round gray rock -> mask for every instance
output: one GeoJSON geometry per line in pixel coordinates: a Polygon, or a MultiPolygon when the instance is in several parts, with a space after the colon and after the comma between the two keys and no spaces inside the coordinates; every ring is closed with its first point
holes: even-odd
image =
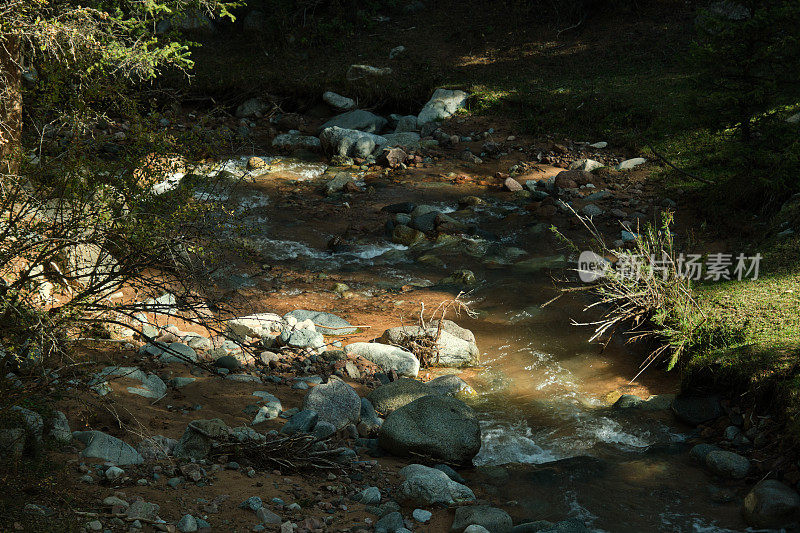
{"type": "Polygon", "coordinates": [[[797,492],[779,481],[770,479],[762,481],[755,485],[745,498],[742,509],[745,520],[749,525],[759,528],[781,528],[798,519],[800,511],[800,497],[797,492]]]}
{"type": "Polygon", "coordinates": [[[414,453],[441,460],[448,463],[461,464],[470,463],[481,447],[481,430],[474,411],[464,403],[454,398],[446,396],[424,396],[398,409],[387,417],[379,433],[379,443],[381,447],[396,455],[404,456],[414,453]]]}
{"type": "Polygon", "coordinates": [[[367,397],[374,407],[377,412],[386,415],[404,406],[421,397],[438,394],[437,390],[429,387],[425,384],[416,380],[408,378],[400,378],[393,382],[378,387],[369,393],[367,397]]]}

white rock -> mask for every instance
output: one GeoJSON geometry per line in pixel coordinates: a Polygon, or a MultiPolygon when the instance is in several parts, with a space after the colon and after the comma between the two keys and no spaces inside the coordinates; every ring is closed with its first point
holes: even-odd
{"type": "Polygon", "coordinates": [[[418,116],[418,123],[421,125],[430,122],[443,120],[455,114],[458,109],[461,108],[469,97],[468,93],[458,90],[451,90],[440,88],[435,90],[431,98],[422,109],[418,116]]]}
{"type": "Polygon", "coordinates": [[[366,359],[376,364],[385,370],[395,370],[399,375],[412,377],[416,377],[419,371],[419,361],[413,354],[398,347],[377,343],[358,342],[346,345],[346,351],[353,353],[366,359]]]}
{"type": "Polygon", "coordinates": [[[617,166],[617,170],[629,170],[646,163],[646,159],[642,158],[634,158],[623,161],[617,166]]]}

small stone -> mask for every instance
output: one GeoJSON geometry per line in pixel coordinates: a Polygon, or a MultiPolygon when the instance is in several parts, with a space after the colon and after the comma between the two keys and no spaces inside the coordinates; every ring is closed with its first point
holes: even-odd
{"type": "Polygon", "coordinates": [[[424,524],[428,522],[432,518],[432,513],[429,511],[421,509],[415,509],[412,514],[412,517],[418,522],[424,524]]]}
{"type": "Polygon", "coordinates": [[[112,466],[105,471],[105,475],[106,479],[110,480],[114,480],[118,478],[124,474],[124,470],[116,466],[112,466]]]}
{"type": "Polygon", "coordinates": [[[190,514],[185,514],[176,525],[176,528],[182,533],[194,533],[198,531],[198,525],[196,519],[190,514]]]}
{"type": "Polygon", "coordinates": [[[263,507],[263,503],[260,497],[256,496],[252,496],[242,502],[239,506],[239,508],[246,509],[255,512],[263,507]]]}
{"type": "Polygon", "coordinates": [[[248,159],[247,164],[247,169],[252,170],[264,168],[266,166],[266,162],[262,158],[254,156],[248,159]]]}

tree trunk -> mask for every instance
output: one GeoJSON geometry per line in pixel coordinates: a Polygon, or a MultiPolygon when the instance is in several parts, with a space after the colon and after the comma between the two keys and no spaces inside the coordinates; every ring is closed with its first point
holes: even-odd
{"type": "Polygon", "coordinates": [[[19,162],[22,125],[22,74],[19,61],[19,41],[16,36],[7,35],[0,37],[0,173],[16,173],[19,167],[19,162]]]}

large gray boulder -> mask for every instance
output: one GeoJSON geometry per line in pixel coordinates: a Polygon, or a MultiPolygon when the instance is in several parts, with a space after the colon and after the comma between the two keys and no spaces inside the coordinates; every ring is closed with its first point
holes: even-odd
{"type": "Polygon", "coordinates": [[[356,130],[369,133],[378,133],[387,125],[388,121],[384,118],[365,110],[354,110],[335,116],[320,127],[320,131],[332,127],[337,127],[350,130],[356,130]]]}
{"type": "Polygon", "coordinates": [[[450,333],[443,327],[440,332],[437,327],[431,326],[426,329],[419,326],[403,326],[387,329],[380,338],[381,343],[404,346],[413,338],[426,336],[432,339],[438,338],[437,344],[438,352],[438,364],[451,367],[460,367],[473,365],[478,362],[479,352],[477,345],[473,342],[469,342],[450,333]]]}
{"type": "Polygon", "coordinates": [[[361,131],[334,126],[334,127],[325,128],[320,135],[320,140],[323,150],[330,155],[337,155],[345,157],[355,157],[364,158],[372,154],[376,149],[376,147],[386,144],[386,139],[378,135],[361,131]]]}
{"type": "Polygon", "coordinates": [[[512,519],[506,512],[501,509],[488,506],[489,505],[480,505],[476,506],[466,506],[457,508],[453,522],[450,529],[451,533],[462,533],[469,525],[479,525],[483,527],[491,533],[509,533],[512,528],[512,519]]]}
{"type": "Polygon", "coordinates": [[[307,320],[311,320],[314,324],[317,331],[326,335],[341,335],[354,333],[358,330],[351,325],[348,321],[338,316],[331,313],[321,311],[301,310],[295,310],[284,315],[284,319],[291,316],[295,318],[300,322],[307,320]]]}
{"type": "Polygon", "coordinates": [[[117,465],[141,464],[145,461],[139,452],[131,446],[120,439],[99,431],[77,431],[72,434],[73,439],[86,445],[86,448],[81,452],[81,456],[89,458],[99,458],[117,465]]]}
{"type": "Polygon", "coordinates": [[[396,410],[387,417],[379,433],[379,443],[382,448],[396,455],[407,456],[413,453],[429,457],[453,464],[468,464],[481,448],[481,430],[474,411],[464,403],[451,396],[423,396],[396,410]]]}
{"type": "Polygon", "coordinates": [[[318,416],[318,420],[331,423],[338,430],[350,424],[357,424],[360,418],[361,404],[361,399],[352,387],[339,379],[332,376],[327,383],[318,385],[310,390],[306,395],[303,402],[303,409],[315,411],[318,416]]]}
{"type": "Polygon", "coordinates": [[[400,500],[407,501],[413,505],[426,506],[437,504],[450,505],[475,501],[475,495],[468,487],[452,480],[442,471],[419,464],[413,464],[405,467],[399,472],[405,479],[398,488],[398,496],[400,500]]]}
{"type": "Polygon", "coordinates": [[[464,105],[469,96],[466,92],[458,90],[451,90],[440,88],[435,90],[431,98],[422,109],[418,116],[418,124],[421,125],[430,122],[443,120],[450,117],[460,108],[464,105]]]}
{"type": "Polygon", "coordinates": [[[750,525],[757,528],[782,528],[797,520],[800,514],[800,497],[797,492],[778,480],[771,479],[758,482],[744,499],[742,510],[745,521],[750,525]]]}
{"type": "Polygon", "coordinates": [[[346,346],[346,351],[371,361],[385,370],[395,370],[399,375],[403,376],[416,377],[419,371],[419,360],[411,353],[395,346],[377,343],[357,342],[346,346]]]}
{"type": "Polygon", "coordinates": [[[374,407],[377,412],[386,415],[422,397],[437,394],[437,390],[429,387],[425,384],[416,380],[407,378],[402,378],[392,382],[378,387],[371,391],[367,397],[374,407]]]}

